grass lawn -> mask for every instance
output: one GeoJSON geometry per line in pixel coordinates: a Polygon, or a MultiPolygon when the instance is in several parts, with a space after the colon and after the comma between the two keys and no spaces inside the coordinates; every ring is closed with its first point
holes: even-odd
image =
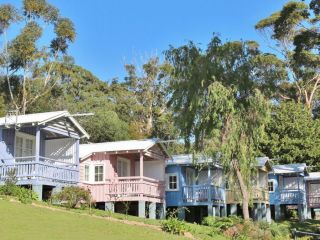
{"type": "Polygon", "coordinates": [[[0,215],[1,219],[0,230],[0,239],[3,240],[35,240],[39,239],[54,240],[88,240],[109,239],[107,240],[142,239],[144,240],[151,239],[155,240],[160,239],[186,239],[184,238],[172,235],[146,227],[130,225],[97,218],[64,212],[50,210],[29,205],[1,200],[0,201],[0,215]]]}

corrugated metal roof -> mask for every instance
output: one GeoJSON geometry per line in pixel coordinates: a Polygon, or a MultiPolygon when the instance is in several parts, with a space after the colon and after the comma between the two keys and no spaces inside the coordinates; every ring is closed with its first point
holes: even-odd
{"type": "Polygon", "coordinates": [[[269,160],[269,158],[267,157],[259,157],[255,158],[257,159],[257,166],[260,167],[264,167],[269,160]]]}
{"type": "MultiPolygon", "coordinates": [[[[193,155],[191,154],[182,154],[178,155],[173,155],[171,159],[166,162],[167,165],[191,165],[197,163],[213,163],[212,158],[208,158],[204,156],[202,157],[198,157],[198,159],[197,160],[193,159],[193,155]]],[[[218,167],[220,167],[220,165],[218,164],[214,164],[218,167]]]]}
{"type": "Polygon", "coordinates": [[[305,163],[301,163],[303,164],[294,164],[278,165],[274,165],[273,167],[273,171],[276,175],[277,174],[301,173],[306,171],[306,167],[307,167],[305,163]]]}
{"type": "Polygon", "coordinates": [[[9,117],[4,117],[0,118],[0,126],[4,126],[9,127],[17,125],[21,125],[19,126],[30,124],[39,125],[64,117],[69,119],[78,129],[82,134],[84,137],[89,138],[89,135],[81,126],[70,114],[68,111],[56,111],[52,112],[46,112],[29,114],[21,115],[13,115],[9,117]]]}
{"type": "Polygon", "coordinates": [[[79,152],[80,158],[85,158],[92,154],[92,153],[99,152],[106,152],[125,151],[146,150],[158,143],[158,139],[147,139],[143,140],[130,140],[126,141],[106,142],[101,143],[81,144],[80,147],[79,152]]]}
{"type": "Polygon", "coordinates": [[[307,175],[305,178],[307,180],[320,180],[320,172],[310,172],[308,177],[307,175]]]}

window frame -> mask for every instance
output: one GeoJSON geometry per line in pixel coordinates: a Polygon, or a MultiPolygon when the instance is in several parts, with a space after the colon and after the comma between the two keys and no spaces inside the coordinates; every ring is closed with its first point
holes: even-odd
{"type": "Polygon", "coordinates": [[[178,173],[168,173],[170,174],[166,174],[166,191],[178,191],[180,190],[179,185],[179,177],[178,173]],[[171,189],[170,186],[170,177],[176,177],[176,186],[178,186],[174,189],[171,189]]]}
{"type": "MultiPolygon", "coordinates": [[[[94,175],[93,177],[94,177],[93,179],[95,183],[99,183],[104,182],[104,174],[105,176],[104,171],[104,164],[95,164],[94,167],[93,171],[94,175]],[[96,179],[96,167],[102,167],[102,174],[101,172],[102,176],[102,180],[101,181],[97,180],[96,179]]],[[[99,172],[98,174],[100,174],[99,172]]]]}
{"type": "Polygon", "coordinates": [[[269,179],[268,182],[268,192],[272,192],[271,193],[275,192],[275,180],[273,179],[269,179]],[[272,183],[272,189],[274,190],[270,191],[269,183],[272,183]]]}
{"type": "Polygon", "coordinates": [[[90,180],[90,165],[86,164],[85,166],[84,164],[84,180],[85,182],[89,182],[90,180]],[[87,170],[89,171],[86,171],[87,170]]]}
{"type": "Polygon", "coordinates": [[[35,157],[36,153],[36,137],[33,135],[28,134],[21,132],[17,131],[15,132],[14,145],[14,154],[15,158],[33,157],[35,157]],[[21,155],[23,156],[17,156],[17,138],[21,138],[22,140],[21,155]],[[31,149],[27,148],[27,143],[26,145],[27,140],[31,140],[32,142],[32,144],[31,155],[24,155],[24,153],[27,149],[29,150],[31,149]]]}

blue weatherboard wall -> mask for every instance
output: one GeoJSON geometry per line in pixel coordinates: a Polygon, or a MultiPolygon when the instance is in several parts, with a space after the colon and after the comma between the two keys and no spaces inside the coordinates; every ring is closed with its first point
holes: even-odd
{"type": "Polygon", "coordinates": [[[178,191],[166,191],[166,203],[167,207],[179,207],[183,205],[182,200],[182,183],[183,185],[185,181],[181,171],[181,166],[177,165],[170,165],[166,167],[166,173],[168,174],[172,173],[176,173],[178,174],[179,182],[179,187],[178,191]]]}

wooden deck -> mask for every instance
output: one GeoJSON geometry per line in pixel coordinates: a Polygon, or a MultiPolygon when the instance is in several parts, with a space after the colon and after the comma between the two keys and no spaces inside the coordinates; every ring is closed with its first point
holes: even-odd
{"type": "Polygon", "coordinates": [[[9,171],[14,170],[18,181],[17,185],[18,184],[22,185],[35,183],[35,182],[39,183],[43,182],[50,183],[50,182],[54,183],[53,185],[57,183],[76,184],[78,183],[79,170],[76,164],[72,164],[57,160],[45,158],[46,157],[39,157],[37,161],[35,156],[29,156],[13,159],[6,159],[5,163],[0,162],[0,182],[4,182],[8,175],[9,171]]]}
{"type": "Polygon", "coordinates": [[[195,185],[183,186],[182,188],[183,202],[188,203],[219,202],[224,202],[224,189],[220,187],[211,185],[209,184],[205,184],[201,185],[195,185]]]}
{"type": "Polygon", "coordinates": [[[120,177],[112,179],[107,179],[102,183],[92,184],[84,183],[80,184],[85,188],[90,190],[94,200],[97,202],[103,202],[114,201],[112,202],[121,201],[141,201],[163,202],[164,198],[164,189],[165,187],[164,182],[160,181],[151,178],[143,177],[133,176],[131,177],[120,177]]]}
{"type": "Polygon", "coordinates": [[[308,194],[307,197],[308,207],[313,208],[320,208],[320,194],[308,194]]]}

